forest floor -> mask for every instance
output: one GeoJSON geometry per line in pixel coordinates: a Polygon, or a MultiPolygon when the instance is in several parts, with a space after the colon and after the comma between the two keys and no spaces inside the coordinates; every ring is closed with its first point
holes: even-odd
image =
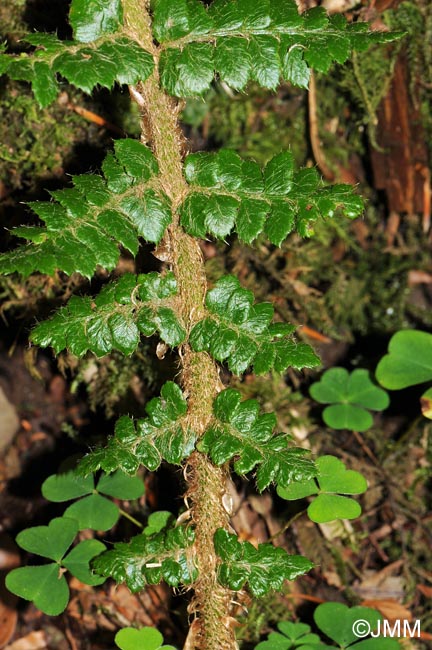
{"type": "MultiPolygon", "coordinates": [[[[273,301],[278,318],[300,325],[300,335],[317,349],[325,368],[337,366],[374,370],[394,331],[408,327],[432,331],[432,276],[430,218],[431,197],[427,137],[411,116],[423,106],[426,133],[431,133],[430,96],[432,85],[420,50],[428,40],[420,32],[397,62],[396,81],[373,116],[360,109],[352,68],[338,68],[329,82],[318,77],[314,106],[303,92],[284,86],[274,95],[254,88],[235,95],[217,84],[204,101],[188,102],[183,113],[190,150],[230,147],[263,163],[282,147],[292,149],[298,165],[317,165],[326,180],[358,184],[367,201],[365,216],[348,225],[343,217],[317,226],[315,238],[302,242],[294,235],[277,251],[261,242],[254,248],[208,242],[202,244],[210,283],[226,272],[235,272],[245,287],[255,290],[257,299],[273,301]],[[385,157],[388,141],[371,144],[371,139],[397,138],[391,159],[385,157]],[[416,91],[420,68],[422,77],[421,94],[416,91]],[[374,132],[370,127],[371,117],[379,119],[374,132]],[[398,115],[406,127],[399,129],[398,115]]],[[[425,650],[432,641],[432,421],[422,417],[419,402],[422,386],[392,394],[390,408],[375,417],[373,426],[363,434],[331,430],[322,423],[321,408],[309,398],[308,388],[321,372],[290,372],[257,379],[249,375],[236,385],[245,397],[256,397],[265,410],[276,410],[280,428],[292,432],[298,444],[317,454],[335,454],[350,468],[364,473],[370,488],[359,498],[363,512],[357,520],[316,525],[305,516],[306,500],[294,507],[271,491],[259,496],[250,482],[237,480],[230,485],[234,508],[233,525],[241,539],[256,544],[271,539],[275,544],[313,559],[315,569],[257,603],[241,593],[236,613],[241,650],[252,650],[280,620],[297,620],[313,625],[312,613],[318,603],[333,601],[376,607],[390,623],[398,620],[421,621],[422,638],[402,641],[405,650],[425,650]]],[[[0,649],[14,650],[114,650],[115,631],[126,626],[156,626],[175,647],[182,648],[188,623],[185,598],[163,586],[151,586],[136,596],[110,580],[96,589],[71,579],[71,601],[64,614],[51,618],[5,591],[5,573],[29,560],[13,541],[21,529],[42,524],[63,511],[62,504],[50,504],[41,496],[41,485],[69,456],[85,453],[94,442],[112,432],[115,415],[126,412],[142,414],[144,404],[174,372],[173,358],[151,365],[145,359],[154,355],[155,341],[142,349],[139,367],[114,356],[96,363],[61,357],[57,363],[49,352],[36,352],[27,343],[28,330],[73,292],[91,292],[94,287],[77,278],[0,279],[0,550],[0,649]]],[[[22,202],[49,198],[46,191],[70,183],[70,175],[98,169],[105,149],[122,134],[138,137],[138,120],[124,91],[97,93],[90,99],[67,87],[57,102],[43,112],[37,109],[26,85],[3,80],[0,89],[0,122],[5,135],[0,148],[0,210],[2,227],[9,229],[30,218],[22,202]]],[[[64,18],[68,2],[57,2],[60,19],[41,2],[4,1],[0,9],[5,15],[3,36],[13,44],[26,31],[41,28],[67,36],[64,18]]],[[[182,474],[163,467],[156,477],[144,476],[146,494],[140,499],[120,505],[141,522],[155,510],[182,511],[182,474]]],[[[365,58],[365,69],[355,72],[371,82],[373,92],[385,85],[379,67],[384,59],[380,51],[365,58]]],[[[99,536],[109,543],[137,532],[124,518],[110,532],[99,536]]],[[[15,244],[7,233],[0,241],[2,251],[15,244]]],[[[124,256],[121,268],[135,272],[134,261],[124,256]]],[[[416,4],[426,16],[427,0],[417,0],[416,4]]],[[[143,254],[138,262],[140,272],[148,262],[143,254]]],[[[95,280],[100,285],[107,279],[102,275],[95,280]]],[[[369,4],[392,6],[392,1],[369,4]]]]}
{"type": "MultiPolygon", "coordinates": [[[[295,619],[310,623],[313,610],[318,602],[338,601],[375,607],[390,621],[421,619],[423,640],[432,639],[430,601],[432,590],[430,484],[430,457],[427,443],[432,428],[429,422],[415,415],[416,406],[411,393],[403,406],[399,403],[377,419],[372,430],[362,435],[343,431],[330,432],[317,423],[308,430],[299,425],[295,431],[302,444],[322,453],[336,453],[349,467],[361,471],[368,479],[369,489],[362,499],[363,515],[356,521],[317,525],[301,515],[286,532],[283,525],[293,514],[273,492],[261,495],[254,492],[250,484],[239,481],[232,485],[235,514],[233,524],[241,539],[257,543],[272,538],[276,544],[312,558],[317,567],[303,578],[287,585],[282,594],[272,594],[258,604],[244,598],[237,614],[241,622],[239,633],[243,648],[250,648],[278,621],[295,619]]],[[[29,372],[28,349],[22,342],[8,340],[0,353],[0,383],[9,404],[15,409],[19,419],[17,433],[4,450],[0,464],[0,514],[2,525],[0,540],[0,569],[2,575],[25,560],[13,540],[21,528],[43,524],[61,509],[43,500],[40,490],[43,480],[56,471],[63,460],[77,452],[85,452],[89,439],[109,425],[100,410],[96,413],[89,410],[83,392],[71,393],[70,385],[47,354],[41,353],[29,372]]],[[[182,648],[186,621],[185,605],[165,587],[149,587],[143,594],[131,595],[126,587],[109,582],[98,588],[89,587],[74,579],[70,583],[72,599],[65,613],[55,618],[46,617],[32,605],[15,599],[2,590],[0,605],[0,646],[12,650],[33,650],[44,648],[72,650],[113,648],[113,636],[119,628],[129,625],[158,627],[168,641],[182,648]]],[[[147,483],[146,495],[137,502],[121,504],[137,517],[157,509],[179,509],[180,503],[167,497],[167,479],[166,475],[147,483]]],[[[130,524],[118,524],[108,539],[122,539],[130,524]]],[[[333,342],[327,342],[324,355],[331,358],[333,342]]],[[[335,343],[334,354],[340,357],[340,343],[335,343]]],[[[181,483],[179,476],[172,476],[169,481],[181,483]]],[[[298,407],[291,406],[294,415],[298,417],[298,407]]],[[[418,642],[404,647],[420,648],[418,642]]]]}

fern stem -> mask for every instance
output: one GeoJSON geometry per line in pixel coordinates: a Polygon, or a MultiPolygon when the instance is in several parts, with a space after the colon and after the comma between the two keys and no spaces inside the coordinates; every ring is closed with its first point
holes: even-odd
{"type": "MultiPolygon", "coordinates": [[[[202,317],[207,286],[204,264],[198,241],[185,233],[179,224],[176,208],[183,201],[188,190],[182,171],[182,162],[185,143],[179,126],[178,115],[180,108],[160,87],[157,70],[159,51],[153,41],[147,0],[123,0],[126,30],[152,53],[156,62],[154,75],[133,89],[132,94],[142,109],[142,139],[151,146],[159,164],[161,182],[173,205],[173,221],[159,250],[163,248],[163,259],[169,263],[176,277],[178,288],[178,314],[188,331],[202,317]]],[[[235,650],[237,646],[232,626],[229,623],[231,592],[217,583],[218,562],[212,541],[217,528],[228,526],[228,516],[222,504],[225,481],[224,470],[213,465],[206,455],[194,452],[188,461],[185,473],[188,484],[186,498],[189,504],[196,536],[195,559],[199,573],[194,589],[195,594],[191,604],[191,612],[195,617],[187,643],[188,650],[235,650]]],[[[199,436],[204,433],[212,416],[212,402],[222,387],[215,362],[205,353],[194,353],[186,343],[180,351],[181,377],[184,390],[188,398],[188,424],[199,436]]]]}

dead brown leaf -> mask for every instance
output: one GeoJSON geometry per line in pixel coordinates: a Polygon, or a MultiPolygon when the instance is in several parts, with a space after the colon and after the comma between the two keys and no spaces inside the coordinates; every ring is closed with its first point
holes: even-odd
{"type": "Polygon", "coordinates": [[[27,635],[7,646],[6,646],[5,650],[37,650],[48,647],[47,646],[45,634],[42,630],[32,632],[27,635]]]}
{"type": "Polygon", "coordinates": [[[403,605],[397,601],[389,598],[390,599],[370,599],[362,601],[361,605],[367,607],[373,608],[377,610],[382,614],[384,618],[390,621],[403,620],[411,621],[413,617],[410,611],[403,605]]]}

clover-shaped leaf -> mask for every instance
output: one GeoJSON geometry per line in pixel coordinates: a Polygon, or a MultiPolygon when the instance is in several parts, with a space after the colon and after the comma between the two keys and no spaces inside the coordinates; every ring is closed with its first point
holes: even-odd
{"type": "Polygon", "coordinates": [[[51,616],[56,616],[63,612],[66,607],[69,600],[69,590],[66,579],[61,573],[61,569],[56,563],[53,563],[41,566],[31,566],[21,567],[13,570],[6,576],[6,585],[7,589],[16,595],[26,600],[33,601],[35,605],[38,609],[51,616]]]}
{"type": "Polygon", "coordinates": [[[163,645],[163,636],[156,628],[146,627],[139,629],[128,627],[120,630],[115,637],[115,644],[122,650],[175,650],[174,646],[168,645],[163,645]]]}
{"type": "Polygon", "coordinates": [[[367,636],[367,631],[376,632],[382,617],[380,613],[374,609],[360,606],[350,608],[342,603],[329,602],[318,605],[314,613],[314,620],[319,629],[328,637],[334,641],[342,648],[349,648],[353,650],[399,650],[400,646],[397,640],[393,638],[374,637],[358,641],[362,637],[367,636]]]}
{"type": "Polygon", "coordinates": [[[321,643],[320,638],[315,634],[311,633],[311,629],[309,625],[302,623],[296,623],[288,621],[284,621],[277,624],[279,632],[272,632],[268,635],[268,639],[255,646],[255,650],[323,650],[329,647],[321,643]]]}
{"type": "Polygon", "coordinates": [[[24,550],[55,561],[41,566],[28,566],[14,569],[6,576],[6,586],[14,594],[24,599],[33,601],[36,606],[46,614],[54,616],[59,614],[66,608],[69,598],[69,589],[64,573],[67,568],[75,577],[89,585],[100,585],[106,579],[91,572],[90,561],[105,550],[105,545],[96,540],[86,540],[81,542],[65,555],[78,533],[78,522],[74,519],[68,517],[54,518],[47,526],[38,526],[24,530],[17,536],[16,541],[24,550]]]}
{"type": "Polygon", "coordinates": [[[96,486],[92,475],[84,477],[78,475],[76,470],[66,472],[54,475],[47,478],[42,486],[42,493],[45,498],[54,502],[63,502],[78,498],[80,499],[66,509],[65,515],[77,521],[80,529],[108,530],[116,523],[120,515],[118,506],[101,494],[120,499],[137,499],[144,493],[144,486],[142,480],[137,477],[131,477],[119,470],[111,475],[102,475],[96,486]]]}
{"type": "Polygon", "coordinates": [[[318,494],[317,498],[312,501],[308,508],[308,515],[311,520],[317,523],[324,523],[338,519],[353,519],[361,515],[361,507],[357,502],[345,495],[362,494],[367,488],[367,484],[363,475],[356,471],[346,469],[344,463],[333,456],[328,455],[319,457],[316,463],[319,473],[316,479],[291,483],[289,486],[283,488],[278,486],[277,491],[280,496],[287,500],[295,500],[318,494]]]}
{"type": "Polygon", "coordinates": [[[20,547],[29,552],[59,562],[69,547],[70,547],[78,532],[78,526],[76,521],[70,518],[60,517],[52,520],[48,526],[38,526],[23,530],[17,535],[16,542],[20,547]]]}
{"type": "Polygon", "coordinates": [[[357,369],[350,373],[345,369],[337,367],[330,369],[323,374],[320,381],[312,385],[310,389],[310,395],[318,402],[332,405],[325,408],[323,412],[323,419],[328,426],[337,429],[347,429],[357,431],[366,431],[374,422],[369,410],[382,410],[388,407],[389,401],[387,393],[372,382],[367,371],[363,369],[357,369]]]}
{"type": "Polygon", "coordinates": [[[397,390],[432,380],[432,334],[415,330],[404,330],[396,333],[390,340],[388,354],[383,357],[377,366],[376,377],[380,384],[391,390],[397,390]]]}

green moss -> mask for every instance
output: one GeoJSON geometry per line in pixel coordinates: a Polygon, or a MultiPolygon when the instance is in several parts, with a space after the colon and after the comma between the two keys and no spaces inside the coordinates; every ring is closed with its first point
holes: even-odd
{"type": "Polygon", "coordinates": [[[16,41],[27,33],[29,32],[23,20],[23,14],[26,4],[26,0],[3,0],[0,4],[0,36],[1,40],[7,39],[10,41],[16,41]]]}
{"type": "Polygon", "coordinates": [[[305,133],[306,105],[304,92],[284,85],[274,95],[251,84],[245,93],[234,93],[221,85],[207,95],[205,103],[201,100],[188,101],[183,114],[184,121],[196,129],[201,128],[201,135],[209,139],[211,148],[222,146],[236,150],[243,156],[252,158],[263,165],[277,152],[283,149],[291,149],[298,164],[304,164],[306,157],[305,133]]]}
{"type": "Polygon", "coordinates": [[[0,180],[12,189],[35,182],[35,176],[39,180],[45,177],[59,176],[63,175],[63,163],[66,156],[71,153],[75,143],[85,136],[87,126],[80,117],[65,107],[58,104],[43,110],[38,108],[29,90],[22,84],[10,82],[3,87],[0,108],[0,128],[4,134],[0,147],[0,180]]]}
{"type": "Polygon", "coordinates": [[[84,385],[87,389],[89,405],[92,410],[102,408],[109,419],[116,413],[121,401],[126,411],[133,411],[137,401],[144,402],[155,387],[157,382],[157,372],[153,364],[153,355],[150,351],[150,344],[146,342],[141,344],[136,354],[131,357],[126,357],[115,351],[109,355],[100,359],[90,357],[79,361],[75,378],[72,385],[72,390],[76,391],[80,385],[84,385]]]}

